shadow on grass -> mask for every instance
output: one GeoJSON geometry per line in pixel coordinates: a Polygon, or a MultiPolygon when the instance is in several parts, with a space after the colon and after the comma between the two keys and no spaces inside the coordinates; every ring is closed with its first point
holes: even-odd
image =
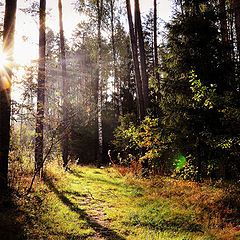
{"type": "Polygon", "coordinates": [[[26,236],[24,235],[23,224],[16,220],[18,219],[19,217],[20,219],[23,214],[14,203],[12,198],[9,193],[9,195],[1,195],[0,198],[0,239],[3,240],[22,240],[26,239],[26,236]]]}
{"type": "Polygon", "coordinates": [[[84,176],[82,174],[71,169],[67,171],[69,172],[69,173],[74,175],[75,176],[79,178],[84,178],[84,176]]]}
{"type": "Polygon", "coordinates": [[[62,202],[63,203],[67,206],[68,206],[70,210],[77,213],[82,219],[86,221],[89,226],[94,229],[96,233],[102,237],[109,240],[125,240],[125,238],[124,238],[114,231],[102,225],[97,222],[83,210],[79,208],[73,203],[61,192],[57,189],[49,176],[45,176],[44,178],[44,182],[46,183],[50,190],[54,192],[62,202]]]}

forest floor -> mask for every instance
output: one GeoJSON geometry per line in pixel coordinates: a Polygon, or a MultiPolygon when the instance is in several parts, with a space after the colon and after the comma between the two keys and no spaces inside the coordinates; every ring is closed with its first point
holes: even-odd
{"type": "Polygon", "coordinates": [[[167,177],[162,177],[146,179],[141,179],[129,174],[122,176],[116,169],[110,168],[98,169],[94,167],[72,166],[70,172],[65,172],[57,166],[52,164],[45,171],[44,179],[36,182],[30,194],[23,196],[30,183],[30,176],[22,176],[22,183],[18,188],[11,201],[0,201],[0,240],[41,239],[52,239],[61,240],[66,239],[117,240],[152,240],[156,239],[167,240],[171,239],[176,240],[233,239],[240,239],[240,228],[239,224],[240,210],[239,188],[234,185],[220,183],[210,184],[199,184],[192,182],[179,180],[167,177]]]}

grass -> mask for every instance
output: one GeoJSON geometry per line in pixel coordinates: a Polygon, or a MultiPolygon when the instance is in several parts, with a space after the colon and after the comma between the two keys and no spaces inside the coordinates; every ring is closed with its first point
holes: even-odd
{"type": "MultiPolygon", "coordinates": [[[[127,176],[123,176],[113,168],[98,169],[91,167],[72,166],[71,171],[66,173],[58,165],[51,164],[45,171],[44,180],[36,183],[30,195],[23,197],[14,197],[14,207],[8,214],[9,222],[16,222],[16,238],[11,239],[97,239],[116,239],[137,240],[141,239],[148,240],[161,239],[185,240],[224,239],[229,240],[240,239],[239,215],[239,188],[229,185],[220,187],[207,184],[201,184],[164,177],[148,179],[141,179],[134,177],[129,171],[127,176]]],[[[30,177],[25,177],[20,193],[24,193],[30,181],[30,177]]],[[[3,218],[3,211],[0,215],[3,218]]]]}

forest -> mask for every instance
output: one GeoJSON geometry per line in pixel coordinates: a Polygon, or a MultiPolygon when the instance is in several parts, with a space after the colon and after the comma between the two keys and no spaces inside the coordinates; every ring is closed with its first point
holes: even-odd
{"type": "Polygon", "coordinates": [[[143,240],[158,239],[189,240],[240,239],[240,0],[64,0],[0,0],[0,7],[0,219],[0,240],[49,239],[143,240]],[[169,18],[162,19],[166,6],[172,7],[169,18]]]}

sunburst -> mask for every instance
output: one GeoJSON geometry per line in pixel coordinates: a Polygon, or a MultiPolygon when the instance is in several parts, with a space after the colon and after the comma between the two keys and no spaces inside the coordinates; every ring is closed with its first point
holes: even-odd
{"type": "Polygon", "coordinates": [[[0,89],[6,90],[4,89],[9,89],[11,84],[10,80],[9,71],[11,67],[11,61],[9,60],[9,56],[5,53],[1,51],[0,52],[0,89]]]}

